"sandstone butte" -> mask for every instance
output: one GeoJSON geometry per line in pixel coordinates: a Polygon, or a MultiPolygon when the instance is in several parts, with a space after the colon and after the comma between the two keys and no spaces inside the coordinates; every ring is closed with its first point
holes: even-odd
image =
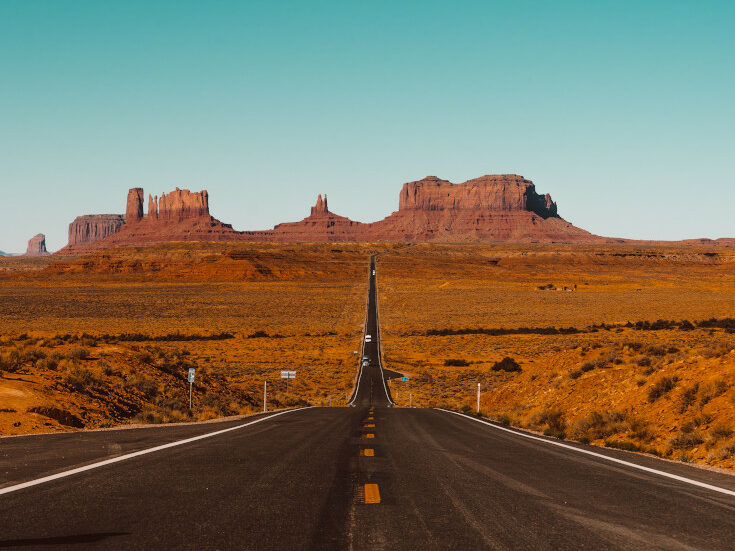
{"type": "Polygon", "coordinates": [[[556,204],[549,195],[537,195],[533,182],[516,175],[487,175],[458,184],[432,176],[404,184],[399,195],[399,209],[384,219],[373,223],[360,223],[329,211],[326,196],[319,196],[308,217],[300,221],[278,224],[272,230],[254,231],[239,231],[209,215],[208,191],[193,192],[176,188],[173,192],[154,197],[149,194],[147,213],[144,212],[144,194],[142,188],[133,188],[128,193],[125,215],[95,215],[78,217],[69,225],[69,244],[58,253],[73,254],[100,248],[179,241],[325,242],[329,241],[356,242],[390,241],[395,242],[487,242],[592,243],[612,241],[576,227],[559,216],[556,204]]]}
{"type": "Polygon", "coordinates": [[[45,256],[49,254],[46,248],[46,239],[44,234],[37,234],[29,240],[26,251],[25,256],[45,256]]]}

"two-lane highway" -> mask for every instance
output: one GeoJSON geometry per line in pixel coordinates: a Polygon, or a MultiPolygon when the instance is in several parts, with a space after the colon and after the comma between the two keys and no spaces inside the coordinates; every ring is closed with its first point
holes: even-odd
{"type": "Polygon", "coordinates": [[[393,408],[380,362],[375,262],[371,260],[365,333],[372,336],[362,349],[370,364],[359,371],[351,408],[311,408],[219,423],[0,439],[0,548],[199,549],[621,549],[733,550],[735,539],[735,477],[654,458],[539,437],[442,410],[393,408]],[[115,463],[94,463],[114,457],[123,458],[115,463]]]}
{"type": "Polygon", "coordinates": [[[360,362],[361,366],[358,373],[358,380],[349,404],[355,406],[365,406],[374,405],[382,407],[391,407],[393,403],[385,378],[380,351],[380,333],[378,317],[378,312],[375,255],[370,260],[370,265],[368,279],[368,293],[366,313],[365,331],[360,362]]]}

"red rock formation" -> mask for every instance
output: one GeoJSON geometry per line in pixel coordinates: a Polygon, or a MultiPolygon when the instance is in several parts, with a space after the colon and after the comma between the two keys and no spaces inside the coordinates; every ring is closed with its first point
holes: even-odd
{"type": "Polygon", "coordinates": [[[143,202],[144,194],[142,188],[133,188],[129,190],[127,200],[126,213],[125,217],[126,223],[131,224],[140,221],[143,217],[143,202]]]}
{"type": "Polygon", "coordinates": [[[326,193],[323,200],[321,195],[319,193],[317,201],[315,206],[311,208],[311,212],[310,216],[318,216],[325,215],[329,214],[327,202],[327,198],[326,193]]]}
{"type": "Polygon", "coordinates": [[[24,256],[45,256],[49,254],[46,248],[45,239],[45,234],[38,234],[30,239],[28,243],[27,250],[24,256]]]}
{"type": "Polygon", "coordinates": [[[153,218],[158,218],[158,196],[153,197],[153,196],[149,194],[148,207],[148,217],[153,218]]]}
{"type": "Polygon", "coordinates": [[[182,220],[185,218],[209,217],[208,192],[205,190],[197,193],[193,193],[188,190],[182,190],[176,187],[175,191],[168,194],[163,193],[158,201],[158,210],[157,214],[159,219],[170,220],[182,220]]]}
{"type": "Polygon", "coordinates": [[[517,175],[488,175],[456,185],[431,175],[421,180],[404,184],[399,199],[399,211],[414,210],[430,211],[443,210],[452,210],[456,211],[469,210],[486,212],[491,211],[528,211],[536,213],[543,218],[557,217],[556,204],[551,201],[550,195],[541,196],[536,193],[534,183],[517,175]]]}
{"type": "Polygon", "coordinates": [[[534,183],[517,175],[487,175],[458,185],[432,176],[404,185],[399,196],[399,210],[381,221],[365,224],[329,212],[326,196],[319,196],[308,217],[298,222],[277,224],[272,230],[239,232],[209,215],[208,194],[205,190],[198,193],[178,189],[155,198],[149,195],[147,217],[142,214],[143,192],[140,188],[131,189],[128,195],[128,223],[117,227],[101,240],[85,239],[86,232],[70,228],[70,245],[64,252],[71,252],[78,243],[90,248],[156,243],[168,241],[195,240],[291,241],[296,242],[321,241],[351,241],[540,242],[587,243],[606,240],[576,227],[558,216],[557,207],[549,195],[536,194],[534,183]]]}
{"type": "Polygon", "coordinates": [[[100,215],[87,215],[77,217],[73,222],[69,224],[69,231],[68,244],[66,248],[83,248],[95,242],[103,239],[117,232],[125,224],[125,220],[123,216],[119,214],[104,214],[100,215]]]}

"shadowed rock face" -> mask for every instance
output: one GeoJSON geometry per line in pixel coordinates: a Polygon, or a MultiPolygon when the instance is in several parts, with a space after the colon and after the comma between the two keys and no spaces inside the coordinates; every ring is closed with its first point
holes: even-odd
{"type": "Polygon", "coordinates": [[[131,188],[128,193],[125,219],[127,223],[131,224],[140,221],[143,217],[143,200],[144,194],[142,188],[131,188]]]}
{"type": "Polygon", "coordinates": [[[46,248],[45,239],[45,234],[38,234],[30,239],[27,247],[26,256],[45,256],[49,254],[46,248]]]}
{"type": "Polygon", "coordinates": [[[125,223],[125,218],[119,214],[105,214],[101,215],[86,215],[77,217],[69,226],[69,237],[67,247],[82,247],[103,239],[117,232],[125,223]]]}

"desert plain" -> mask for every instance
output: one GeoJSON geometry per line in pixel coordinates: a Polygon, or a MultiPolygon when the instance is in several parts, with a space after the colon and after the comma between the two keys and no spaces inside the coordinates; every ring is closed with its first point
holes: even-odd
{"type": "Polygon", "coordinates": [[[646,244],[562,245],[388,244],[384,243],[292,244],[189,242],[102,250],[78,257],[0,260],[0,436],[210,419],[262,410],[264,381],[268,381],[270,409],[312,404],[345,406],[356,379],[364,318],[369,256],[377,255],[379,307],[384,366],[409,377],[409,382],[390,379],[391,392],[399,407],[445,407],[475,414],[477,384],[481,388],[480,414],[504,423],[558,437],[732,469],[735,463],[735,249],[720,245],[646,244]],[[197,369],[190,412],[186,376],[189,366],[197,369]],[[282,368],[298,371],[288,388],[279,375],[282,368]]]}

